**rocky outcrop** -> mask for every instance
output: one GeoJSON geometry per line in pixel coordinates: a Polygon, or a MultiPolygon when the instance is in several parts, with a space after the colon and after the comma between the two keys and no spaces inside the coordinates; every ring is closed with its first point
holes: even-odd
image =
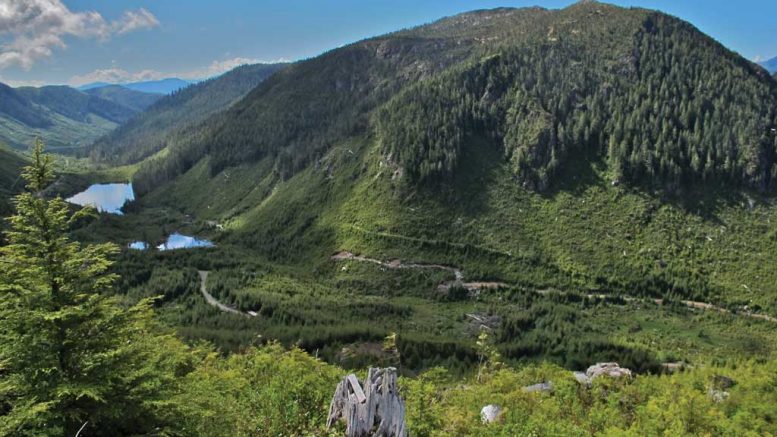
{"type": "Polygon", "coordinates": [[[586,376],[592,380],[598,377],[603,376],[614,378],[627,377],[631,377],[632,373],[630,369],[620,367],[618,363],[611,362],[609,363],[598,363],[589,367],[586,371],[586,376]]]}

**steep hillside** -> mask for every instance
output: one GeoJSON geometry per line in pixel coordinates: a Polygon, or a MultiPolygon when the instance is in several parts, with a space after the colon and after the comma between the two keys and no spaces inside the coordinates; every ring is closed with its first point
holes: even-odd
{"type": "Polygon", "coordinates": [[[137,110],[112,101],[84,93],[66,86],[50,86],[38,88],[24,87],[15,89],[0,83],[0,141],[14,148],[28,148],[36,136],[44,139],[53,151],[71,153],[78,148],[91,143],[96,138],[110,131],[133,116],[137,110]]]}
{"type": "MultiPolygon", "coordinates": [[[[773,326],[763,316],[777,314],[777,272],[770,268],[777,245],[777,207],[773,202],[776,84],[760,69],[678,19],[655,12],[584,2],[563,10],[530,9],[479,11],[346,46],[293,65],[270,78],[225,112],[170,138],[167,153],[144,163],[133,181],[142,198],[134,207],[155,220],[146,232],[153,241],[171,221],[158,208],[176,209],[192,218],[193,227],[215,239],[219,248],[188,261],[212,272],[216,297],[258,317],[243,320],[201,308],[184,292],[170,311],[188,336],[209,338],[229,347],[250,343],[256,332],[320,352],[329,359],[348,361],[340,347],[361,348],[397,329],[414,368],[450,360],[472,362],[473,322],[493,315],[500,349],[508,358],[549,357],[571,368],[594,359],[626,360],[643,370],[655,368],[657,359],[731,355],[756,356],[774,351],[773,326]]],[[[157,270],[149,268],[128,281],[127,293],[144,293],[143,281],[157,270]]],[[[194,289],[192,270],[177,289],[194,289]]],[[[162,256],[145,261],[149,267],[164,261],[162,256]]]]}
{"type": "Polygon", "coordinates": [[[145,112],[110,134],[98,140],[89,150],[94,160],[116,163],[128,163],[138,161],[164,148],[170,143],[176,142],[176,138],[206,118],[227,108],[272,74],[283,68],[285,64],[259,64],[242,66],[215,78],[188,87],[163,98],[157,102],[145,112]]]}
{"type": "Polygon", "coordinates": [[[763,71],[680,20],[647,10],[625,9],[589,2],[558,11],[532,9],[483,11],[455,17],[434,24],[356,43],[298,64],[260,86],[229,111],[176,138],[169,158],[146,168],[139,179],[155,186],[210,154],[213,174],[229,166],[272,156],[276,173],[284,179],[317,160],[334,142],[366,132],[375,133],[390,164],[400,170],[407,185],[445,186],[456,173],[463,140],[472,135],[483,135],[498,143],[521,185],[542,192],[553,185],[554,175],[577,153],[594,153],[608,163],[613,183],[627,182],[672,191],[715,180],[765,191],[774,190],[777,86],[763,71]]]}
{"type": "Polygon", "coordinates": [[[137,91],[118,85],[108,85],[100,87],[93,88],[83,91],[87,94],[101,98],[118,104],[131,109],[137,112],[142,112],[162,97],[162,95],[158,94],[137,91]]]}

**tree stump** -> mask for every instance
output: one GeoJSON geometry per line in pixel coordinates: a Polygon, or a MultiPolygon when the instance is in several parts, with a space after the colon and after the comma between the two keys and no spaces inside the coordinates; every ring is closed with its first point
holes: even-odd
{"type": "Polygon", "coordinates": [[[406,437],[405,414],[405,405],[398,393],[396,368],[370,368],[367,377],[362,385],[354,374],[347,375],[338,385],[330,405],[327,428],[329,428],[342,418],[346,421],[346,437],[355,437],[377,436],[384,437],[406,437]]]}

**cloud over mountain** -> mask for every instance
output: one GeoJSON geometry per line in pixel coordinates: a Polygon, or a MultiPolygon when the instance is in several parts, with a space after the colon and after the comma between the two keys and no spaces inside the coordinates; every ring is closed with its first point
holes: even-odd
{"type": "Polygon", "coordinates": [[[52,56],[55,49],[66,49],[65,37],[73,37],[106,40],[115,35],[125,34],[133,31],[158,27],[160,23],[152,13],[143,8],[125,11],[119,19],[108,22],[100,13],[92,11],[73,12],[59,0],[4,0],[0,6],[0,69],[16,66],[29,70],[37,61],[52,56]]]}

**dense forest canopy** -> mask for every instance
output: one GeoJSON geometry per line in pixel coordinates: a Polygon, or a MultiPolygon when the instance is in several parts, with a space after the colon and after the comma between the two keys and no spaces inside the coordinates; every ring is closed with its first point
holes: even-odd
{"type": "Polygon", "coordinates": [[[349,45],[296,65],[261,85],[230,110],[176,136],[168,156],[145,165],[136,178],[140,192],[178,175],[209,154],[212,173],[246,162],[272,157],[275,172],[284,180],[319,159],[336,141],[370,132],[379,140],[389,161],[401,169],[408,184],[444,185],[455,175],[461,150],[471,136],[486,136],[500,145],[519,182],[528,189],[542,191],[553,185],[553,178],[575,154],[594,154],[609,164],[613,183],[643,184],[675,191],[681,187],[713,181],[765,191],[774,189],[777,85],[760,69],[677,18],[642,9],[625,9],[587,1],[556,12],[539,8],[480,11],[349,45]]]}
{"type": "Polygon", "coordinates": [[[158,99],[144,112],[98,140],[82,154],[99,163],[124,164],[137,162],[168,146],[177,143],[175,137],[213,114],[226,110],[230,105],[241,98],[260,83],[276,72],[284,68],[286,63],[270,64],[242,65],[224,74],[184,88],[158,99]]]}

